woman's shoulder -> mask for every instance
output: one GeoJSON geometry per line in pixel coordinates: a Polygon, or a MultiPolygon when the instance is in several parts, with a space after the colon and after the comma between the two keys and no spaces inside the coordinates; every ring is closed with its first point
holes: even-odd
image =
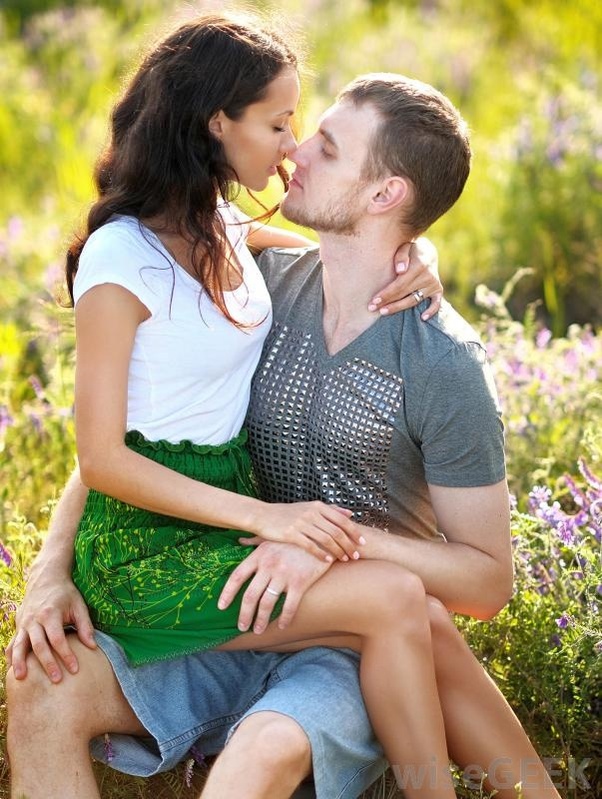
{"type": "Polygon", "coordinates": [[[120,216],[113,218],[90,235],[82,250],[74,283],[75,302],[89,289],[103,283],[114,283],[124,287],[139,297],[152,312],[158,305],[161,295],[165,293],[163,287],[165,271],[172,284],[172,266],[159,247],[152,239],[152,233],[144,228],[136,217],[120,216]]]}
{"type": "Polygon", "coordinates": [[[143,244],[149,245],[139,220],[131,216],[116,216],[90,234],[84,246],[82,254],[100,251],[109,251],[114,249],[121,252],[124,247],[134,249],[138,248],[143,244]]]}

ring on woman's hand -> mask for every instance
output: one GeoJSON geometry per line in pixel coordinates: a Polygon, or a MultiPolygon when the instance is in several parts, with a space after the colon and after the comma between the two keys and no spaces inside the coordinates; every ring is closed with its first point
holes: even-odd
{"type": "Polygon", "coordinates": [[[419,304],[424,298],[424,294],[422,290],[418,289],[418,290],[412,292],[412,296],[413,296],[416,302],[416,304],[419,304]]]}
{"type": "Polygon", "coordinates": [[[274,589],[269,586],[265,589],[266,593],[279,597],[282,592],[274,589]]]}

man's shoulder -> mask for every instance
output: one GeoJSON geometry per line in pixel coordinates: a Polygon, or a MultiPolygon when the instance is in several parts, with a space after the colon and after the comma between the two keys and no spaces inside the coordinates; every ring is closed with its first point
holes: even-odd
{"type": "Polygon", "coordinates": [[[408,317],[404,320],[401,341],[401,356],[422,367],[433,366],[445,359],[455,361],[459,357],[461,361],[464,357],[473,358],[476,353],[484,356],[485,350],[479,334],[449,303],[444,300],[438,313],[426,322],[420,319],[420,309],[413,309],[407,313],[408,317]]]}
{"type": "Polygon", "coordinates": [[[291,277],[295,280],[301,280],[313,271],[321,269],[319,254],[319,247],[298,248],[269,248],[262,251],[256,258],[257,263],[271,292],[277,289],[280,284],[290,285],[291,277]]]}
{"type": "Polygon", "coordinates": [[[460,395],[486,387],[487,392],[493,391],[486,350],[479,334],[450,304],[444,301],[439,312],[426,322],[421,320],[419,309],[408,311],[400,337],[400,375],[404,381],[408,395],[415,399],[420,406],[423,396],[437,385],[441,395],[440,400],[445,403],[452,387],[454,395],[460,395]]]}
{"type": "Polygon", "coordinates": [[[454,347],[466,344],[475,344],[482,345],[481,338],[479,334],[471,324],[453,308],[451,304],[443,299],[440,311],[425,324],[420,319],[419,323],[424,324],[434,341],[445,347],[454,347]]]}

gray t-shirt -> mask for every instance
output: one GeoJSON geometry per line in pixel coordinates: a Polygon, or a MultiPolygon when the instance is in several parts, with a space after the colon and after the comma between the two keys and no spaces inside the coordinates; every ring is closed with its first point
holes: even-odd
{"type": "Polygon", "coordinates": [[[438,535],[427,483],[457,488],[495,484],[505,477],[502,424],[496,394],[484,350],[474,330],[446,302],[434,318],[425,323],[420,318],[420,308],[377,319],[374,324],[338,353],[330,357],[324,342],[322,318],[322,267],[317,250],[265,250],[258,262],[272,296],[275,317],[254,380],[247,420],[252,454],[261,496],[271,502],[288,502],[317,499],[353,510],[357,520],[401,534],[430,538],[438,535]]]}

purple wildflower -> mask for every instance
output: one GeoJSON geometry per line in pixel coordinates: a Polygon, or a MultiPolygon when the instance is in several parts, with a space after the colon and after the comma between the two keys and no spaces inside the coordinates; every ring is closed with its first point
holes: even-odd
{"type": "Polygon", "coordinates": [[[552,332],[546,328],[542,328],[536,335],[535,340],[537,348],[544,349],[552,338],[552,332]]]}
{"type": "Polygon", "coordinates": [[[3,609],[3,622],[9,622],[14,615],[17,609],[17,606],[14,602],[8,601],[4,602],[0,602],[0,607],[4,608],[3,609]]]}
{"type": "Polygon", "coordinates": [[[602,482],[591,470],[588,466],[583,458],[579,458],[578,463],[578,467],[581,474],[591,487],[597,490],[602,491],[602,482]]]}
{"type": "Polygon", "coordinates": [[[583,491],[578,487],[576,483],[570,475],[564,475],[564,481],[569,489],[571,495],[574,502],[577,506],[582,508],[585,503],[586,497],[583,491]]]}
{"type": "Polygon", "coordinates": [[[557,634],[553,634],[550,639],[550,642],[551,646],[556,647],[561,647],[562,643],[560,638],[557,634]]]}
{"type": "Polygon", "coordinates": [[[547,504],[552,495],[552,493],[550,489],[544,486],[535,485],[529,494],[529,505],[532,510],[536,510],[545,504],[547,507],[547,504]]]}
{"type": "Polygon", "coordinates": [[[37,398],[42,399],[44,395],[44,391],[40,380],[35,374],[29,377],[29,382],[33,389],[37,398]]]}
{"type": "Polygon", "coordinates": [[[10,566],[12,562],[12,556],[0,540],[0,561],[4,562],[6,566],[10,566]]]}
{"type": "Polygon", "coordinates": [[[197,764],[202,766],[206,764],[206,760],[205,756],[194,743],[189,751],[192,757],[197,764]]]}
{"type": "Polygon", "coordinates": [[[555,620],[557,625],[561,629],[565,629],[573,624],[573,621],[570,615],[564,611],[561,616],[555,620]]]}
{"type": "Polygon", "coordinates": [[[14,424],[14,420],[8,411],[7,405],[0,404],[0,434],[2,434],[6,429],[14,424]]]}
{"type": "Polygon", "coordinates": [[[575,538],[574,533],[569,524],[563,521],[559,523],[557,530],[560,539],[565,546],[571,546],[575,543],[575,538]]]}
{"type": "Polygon", "coordinates": [[[28,415],[33,428],[39,434],[42,430],[42,421],[38,413],[32,412],[31,411],[28,415]]]}
{"type": "Polygon", "coordinates": [[[112,741],[109,734],[105,732],[103,745],[104,747],[104,755],[107,763],[111,763],[115,757],[115,753],[113,748],[112,741]]]}
{"type": "Polygon", "coordinates": [[[600,641],[598,641],[594,646],[594,651],[598,654],[602,654],[602,640],[600,641]]]}
{"type": "Polygon", "coordinates": [[[602,499],[598,499],[591,503],[590,510],[591,516],[594,521],[598,524],[602,524],[602,499]]]}

